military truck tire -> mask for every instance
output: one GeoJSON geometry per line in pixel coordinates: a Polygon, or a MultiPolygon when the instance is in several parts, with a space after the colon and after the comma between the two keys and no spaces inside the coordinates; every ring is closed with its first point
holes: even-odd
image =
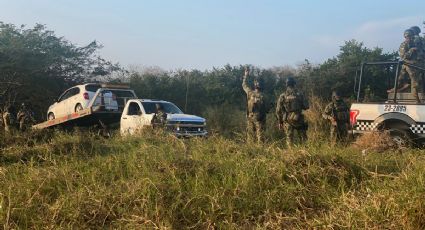
{"type": "Polygon", "coordinates": [[[411,134],[407,131],[406,130],[398,129],[392,128],[394,129],[388,129],[390,135],[392,139],[398,146],[399,147],[409,147],[413,145],[413,142],[411,134]]]}

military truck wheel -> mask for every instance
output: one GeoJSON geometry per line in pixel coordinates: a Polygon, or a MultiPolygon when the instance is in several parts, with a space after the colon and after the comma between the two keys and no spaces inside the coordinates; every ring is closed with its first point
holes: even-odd
{"type": "Polygon", "coordinates": [[[413,141],[411,135],[408,131],[400,129],[388,129],[389,133],[392,139],[398,146],[399,147],[409,147],[413,145],[413,141]]]}
{"type": "Polygon", "coordinates": [[[79,112],[79,111],[83,110],[83,108],[81,104],[77,104],[75,107],[75,112],[79,112]]]}
{"type": "Polygon", "coordinates": [[[55,115],[53,113],[49,113],[48,116],[48,120],[54,120],[55,119],[55,115]]]}

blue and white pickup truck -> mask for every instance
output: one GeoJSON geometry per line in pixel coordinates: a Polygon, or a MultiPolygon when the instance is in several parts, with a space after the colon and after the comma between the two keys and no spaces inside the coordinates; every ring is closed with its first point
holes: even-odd
{"type": "Polygon", "coordinates": [[[139,99],[130,99],[126,104],[122,113],[120,123],[120,131],[121,135],[131,135],[141,131],[144,127],[149,127],[153,125],[153,121],[156,111],[157,104],[160,104],[167,116],[165,124],[166,130],[171,132],[178,137],[183,137],[206,136],[208,133],[206,129],[206,121],[204,118],[194,115],[184,114],[177,106],[170,102],[161,100],[139,99]]]}

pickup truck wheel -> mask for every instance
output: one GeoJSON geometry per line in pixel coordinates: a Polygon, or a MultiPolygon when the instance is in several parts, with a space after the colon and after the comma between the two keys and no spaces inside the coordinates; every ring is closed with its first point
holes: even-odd
{"type": "Polygon", "coordinates": [[[55,119],[55,115],[53,113],[49,113],[48,116],[48,120],[54,120],[55,119]]]}
{"type": "Polygon", "coordinates": [[[407,147],[412,146],[413,142],[411,136],[408,132],[409,131],[398,129],[388,129],[389,133],[392,139],[398,146],[399,147],[407,147]]]}
{"type": "Polygon", "coordinates": [[[77,104],[75,107],[75,112],[79,112],[79,111],[83,110],[83,108],[81,104],[77,104]]]}

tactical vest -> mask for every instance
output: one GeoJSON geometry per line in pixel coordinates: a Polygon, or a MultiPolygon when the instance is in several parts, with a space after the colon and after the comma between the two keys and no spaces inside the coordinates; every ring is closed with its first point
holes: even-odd
{"type": "Polygon", "coordinates": [[[303,106],[303,99],[302,95],[297,92],[293,90],[287,90],[285,93],[285,99],[284,104],[286,112],[290,113],[293,112],[302,112],[303,106]]]}
{"type": "Polygon", "coordinates": [[[337,101],[333,103],[334,111],[334,116],[337,121],[341,122],[345,122],[349,121],[349,110],[346,104],[342,101],[337,101]]]}
{"type": "Polygon", "coordinates": [[[250,93],[248,100],[248,111],[247,111],[249,116],[253,116],[256,120],[261,120],[265,118],[265,105],[263,96],[262,94],[253,92],[255,93],[250,93]]]}

